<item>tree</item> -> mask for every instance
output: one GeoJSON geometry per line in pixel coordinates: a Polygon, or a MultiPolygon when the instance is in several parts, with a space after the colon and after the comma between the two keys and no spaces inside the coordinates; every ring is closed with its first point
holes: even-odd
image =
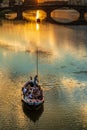
{"type": "Polygon", "coordinates": [[[0,0],[0,5],[3,1],[4,0],[0,0]]]}

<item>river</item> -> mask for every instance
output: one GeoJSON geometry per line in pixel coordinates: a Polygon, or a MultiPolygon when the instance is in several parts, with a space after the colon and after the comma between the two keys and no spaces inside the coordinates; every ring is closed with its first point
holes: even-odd
{"type": "Polygon", "coordinates": [[[44,22],[39,24],[34,22],[27,22],[9,21],[3,20],[0,24],[0,130],[71,130],[87,130],[87,26],[61,26],[44,22]],[[34,76],[36,73],[36,52],[37,46],[39,51],[39,62],[38,60],[39,68],[39,80],[44,91],[45,102],[43,107],[40,111],[34,112],[27,112],[22,105],[21,98],[21,89],[24,84],[29,78],[29,76],[35,77],[34,76]]]}

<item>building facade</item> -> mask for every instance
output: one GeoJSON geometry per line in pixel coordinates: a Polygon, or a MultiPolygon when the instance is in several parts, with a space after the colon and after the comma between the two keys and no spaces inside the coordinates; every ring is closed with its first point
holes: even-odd
{"type": "Polygon", "coordinates": [[[87,0],[68,0],[69,2],[69,3],[77,5],[83,5],[87,4],[87,0]]]}
{"type": "Polygon", "coordinates": [[[37,0],[24,0],[24,4],[37,4],[37,0]]]}

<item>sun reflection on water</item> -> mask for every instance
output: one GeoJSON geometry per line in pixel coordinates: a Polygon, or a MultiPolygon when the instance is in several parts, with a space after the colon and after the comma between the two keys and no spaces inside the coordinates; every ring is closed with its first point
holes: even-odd
{"type": "Polygon", "coordinates": [[[40,19],[41,21],[45,19],[46,15],[46,13],[42,10],[32,10],[34,11],[30,10],[31,11],[28,10],[24,12],[23,11],[23,16],[26,20],[34,22],[36,22],[37,19],[40,19]]]}
{"type": "MultiPolygon", "coordinates": [[[[19,51],[31,52],[32,53],[36,52],[37,47],[38,47],[40,52],[42,52],[42,54],[45,54],[46,53],[51,55],[49,56],[56,57],[54,56],[58,54],[56,47],[55,41],[54,40],[53,33],[49,33],[49,29],[48,32],[49,34],[48,35],[49,41],[46,42],[46,38],[44,30],[41,35],[41,28],[42,28],[40,24],[37,23],[33,24],[32,23],[30,24],[20,25],[22,26],[18,25],[14,25],[14,26],[12,25],[10,29],[10,24],[8,23],[7,25],[3,25],[5,26],[5,30],[3,32],[3,28],[2,31],[2,32],[0,40],[0,46],[9,50],[15,51],[15,53],[19,51]],[[4,38],[4,33],[5,31],[5,36],[4,38]],[[17,32],[15,31],[16,29],[17,31],[17,32]],[[48,43],[48,47],[47,45],[48,43]]],[[[5,50],[3,54],[5,57],[6,55],[5,50]]]]}
{"type": "Polygon", "coordinates": [[[36,19],[40,18],[40,12],[41,11],[37,10],[36,15],[36,19]]]}

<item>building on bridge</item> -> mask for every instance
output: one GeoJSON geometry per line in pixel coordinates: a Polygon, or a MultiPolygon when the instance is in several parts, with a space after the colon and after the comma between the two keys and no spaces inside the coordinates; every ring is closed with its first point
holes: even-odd
{"type": "Polygon", "coordinates": [[[53,4],[60,4],[58,5],[64,4],[68,4],[68,0],[53,0],[55,1],[50,0],[48,1],[42,2],[45,4],[50,4],[48,3],[53,4]]]}
{"type": "Polygon", "coordinates": [[[9,0],[9,6],[18,5],[19,5],[23,4],[23,0],[9,0]]]}
{"type": "Polygon", "coordinates": [[[33,4],[37,4],[37,0],[24,0],[24,4],[28,4],[26,5],[31,4],[32,5],[33,4]]]}
{"type": "Polygon", "coordinates": [[[83,5],[87,4],[87,1],[85,0],[69,0],[67,1],[71,4],[78,5],[83,5]]]}

